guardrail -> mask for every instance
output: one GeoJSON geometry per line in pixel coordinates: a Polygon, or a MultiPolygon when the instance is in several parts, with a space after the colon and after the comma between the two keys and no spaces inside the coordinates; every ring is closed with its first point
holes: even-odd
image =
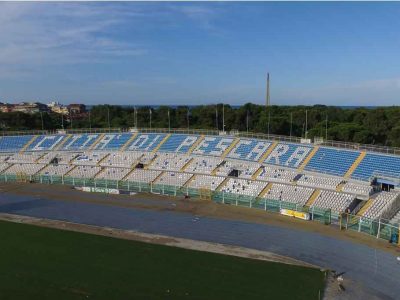
{"type": "MultiPolygon", "coordinates": [[[[312,221],[316,221],[327,225],[331,224],[340,226],[341,229],[353,230],[392,242],[393,238],[397,236],[397,243],[399,243],[399,224],[394,224],[387,220],[381,219],[375,220],[364,217],[344,213],[338,214],[333,212],[329,209],[314,207],[308,207],[295,203],[277,200],[216,191],[207,190],[209,194],[209,199],[217,203],[246,207],[279,213],[283,209],[287,209],[310,214],[312,221]]],[[[44,175],[39,175],[23,176],[20,174],[0,174],[0,182],[17,182],[26,181],[44,184],[59,184],[77,187],[83,187],[104,188],[105,193],[109,189],[116,189],[127,192],[144,192],[174,196],[189,196],[195,198],[200,198],[205,189],[199,189],[187,187],[171,185],[147,183],[132,181],[125,181],[102,179],[89,179],[66,176],[44,175]]]]}
{"type": "MultiPolygon", "coordinates": [[[[137,129],[129,128],[84,128],[78,129],[63,129],[68,134],[91,133],[117,133],[128,132],[131,130],[135,130],[146,133],[169,133],[192,134],[217,135],[223,134],[229,136],[237,136],[246,138],[250,138],[296,143],[301,143],[302,137],[288,136],[259,133],[233,131],[227,131],[223,132],[210,129],[188,129],[174,128],[170,129],[166,128],[135,128],[137,129]]],[[[326,140],[328,141],[319,142],[318,145],[343,149],[361,151],[367,151],[388,154],[400,155],[400,148],[375,145],[362,144],[340,141],[326,140]]],[[[57,134],[61,129],[57,130],[47,130],[17,131],[0,131],[0,136],[21,135],[53,134],[57,134]]]]}

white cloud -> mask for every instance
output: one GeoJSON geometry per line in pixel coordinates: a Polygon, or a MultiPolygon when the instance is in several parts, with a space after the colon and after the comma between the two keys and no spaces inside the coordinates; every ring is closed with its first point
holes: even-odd
{"type": "Polygon", "coordinates": [[[23,69],[29,69],[42,67],[48,65],[63,64],[103,62],[114,58],[141,55],[146,54],[146,49],[141,45],[115,38],[113,34],[118,25],[123,24],[138,15],[133,11],[122,10],[119,5],[109,4],[101,6],[95,3],[71,3],[67,4],[57,3],[0,3],[0,77],[19,73],[23,69]]]}

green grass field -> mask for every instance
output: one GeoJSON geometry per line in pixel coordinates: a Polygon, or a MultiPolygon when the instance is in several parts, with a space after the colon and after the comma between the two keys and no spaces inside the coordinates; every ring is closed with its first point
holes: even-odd
{"type": "Polygon", "coordinates": [[[0,299],[114,299],[292,299],[318,299],[319,290],[324,290],[324,273],[315,269],[259,261],[190,250],[79,233],[6,222],[0,222],[0,299]]]}

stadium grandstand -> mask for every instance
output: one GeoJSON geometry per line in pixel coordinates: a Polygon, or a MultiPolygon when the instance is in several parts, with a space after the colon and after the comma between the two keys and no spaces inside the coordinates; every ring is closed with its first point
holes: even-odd
{"type": "Polygon", "coordinates": [[[400,220],[400,155],[371,150],[367,150],[354,144],[345,148],[313,142],[309,140],[286,140],[282,137],[242,134],[237,132],[175,131],[156,129],[133,129],[125,132],[119,130],[107,132],[61,132],[50,134],[10,136],[6,135],[0,136],[0,177],[2,181],[23,178],[33,181],[39,176],[41,181],[52,176],[89,180],[113,180],[119,182],[120,186],[138,183],[173,186],[177,192],[190,188],[211,192],[219,192],[258,199],[252,203],[256,206],[266,199],[291,203],[303,209],[321,208],[329,211],[338,218],[345,213],[371,220],[386,219],[388,224],[398,224],[400,220]]]}

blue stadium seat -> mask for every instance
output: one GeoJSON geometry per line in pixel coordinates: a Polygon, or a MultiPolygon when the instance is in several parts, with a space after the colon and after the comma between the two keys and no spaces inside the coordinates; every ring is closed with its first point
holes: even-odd
{"type": "Polygon", "coordinates": [[[193,152],[194,154],[207,155],[211,155],[218,156],[222,155],[225,150],[231,145],[234,140],[235,139],[230,137],[212,136],[206,136],[200,143],[193,152]]]}
{"type": "Polygon", "coordinates": [[[103,138],[95,145],[94,149],[99,150],[118,150],[131,138],[133,134],[131,133],[124,133],[120,134],[105,134],[103,138]]]}
{"type": "Polygon", "coordinates": [[[12,152],[21,150],[33,137],[33,135],[23,135],[19,136],[4,136],[0,137],[0,152],[12,152]]]}
{"type": "Polygon", "coordinates": [[[278,143],[271,153],[267,157],[264,161],[264,163],[295,168],[298,168],[300,165],[311,151],[313,147],[312,146],[296,144],[286,143],[278,143]]]}
{"type": "Polygon", "coordinates": [[[200,137],[197,135],[189,135],[179,134],[175,134],[170,136],[166,142],[160,147],[159,151],[164,152],[172,152],[183,153],[187,153],[191,147],[197,140],[200,137]]]}
{"type": "Polygon", "coordinates": [[[268,149],[271,145],[271,142],[259,140],[241,139],[229,153],[227,157],[231,158],[247,160],[252,161],[258,161],[261,157],[268,149]]]}
{"type": "Polygon", "coordinates": [[[392,156],[388,155],[371,153],[367,153],[363,160],[360,163],[353,173],[351,177],[357,179],[369,181],[370,177],[375,173],[373,172],[379,172],[385,175],[398,178],[400,175],[400,157],[392,156]]]}
{"type": "Polygon", "coordinates": [[[308,163],[304,170],[314,171],[339,176],[344,176],[349,169],[360,154],[360,152],[331,148],[320,147],[318,150],[308,163]]]}
{"type": "Polygon", "coordinates": [[[138,134],[131,143],[130,143],[126,149],[127,150],[149,151],[149,152],[155,149],[165,137],[167,135],[165,134],[159,133],[161,134],[155,133],[145,133],[141,134],[138,134]]]}
{"type": "Polygon", "coordinates": [[[66,135],[42,135],[37,137],[32,144],[27,148],[27,151],[41,151],[52,150],[63,141],[66,137],[66,135]]]}
{"type": "Polygon", "coordinates": [[[61,150],[87,150],[93,145],[96,140],[100,135],[101,134],[75,134],[70,137],[64,144],[61,148],[61,150]]]}

